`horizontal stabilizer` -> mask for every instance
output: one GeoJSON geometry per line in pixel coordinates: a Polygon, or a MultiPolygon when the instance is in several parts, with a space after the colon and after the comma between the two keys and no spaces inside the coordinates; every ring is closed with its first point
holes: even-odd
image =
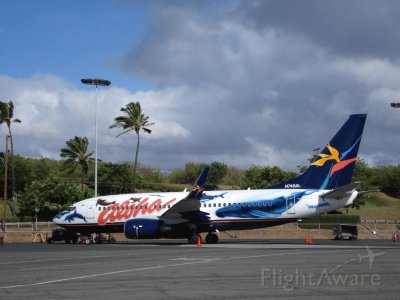
{"type": "Polygon", "coordinates": [[[349,184],[336,189],[334,189],[330,191],[320,195],[320,197],[324,198],[335,199],[340,199],[347,196],[353,192],[358,184],[356,183],[351,183],[349,184]]]}

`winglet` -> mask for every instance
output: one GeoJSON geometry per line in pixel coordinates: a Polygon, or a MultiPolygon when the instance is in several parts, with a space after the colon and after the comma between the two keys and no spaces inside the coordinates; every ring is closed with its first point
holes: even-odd
{"type": "Polygon", "coordinates": [[[201,204],[200,199],[204,190],[208,173],[208,167],[202,170],[200,175],[196,181],[191,192],[184,198],[180,201],[174,205],[163,214],[161,215],[160,219],[163,219],[164,222],[170,224],[179,224],[179,223],[191,221],[196,223],[198,220],[201,204]]]}
{"type": "Polygon", "coordinates": [[[190,193],[187,198],[201,199],[200,198],[204,190],[209,169],[208,168],[204,168],[196,181],[191,192],[190,193]]]}

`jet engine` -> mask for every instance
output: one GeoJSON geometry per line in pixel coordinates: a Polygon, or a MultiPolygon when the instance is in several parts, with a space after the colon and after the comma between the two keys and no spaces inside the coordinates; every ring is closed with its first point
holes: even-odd
{"type": "Polygon", "coordinates": [[[127,221],[124,226],[124,233],[126,237],[130,239],[143,238],[159,238],[161,234],[161,230],[162,222],[158,220],[138,219],[133,219],[127,221]]]}

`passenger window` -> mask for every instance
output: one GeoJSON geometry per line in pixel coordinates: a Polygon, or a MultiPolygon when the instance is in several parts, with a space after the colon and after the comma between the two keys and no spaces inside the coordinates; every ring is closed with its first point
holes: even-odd
{"type": "Polygon", "coordinates": [[[226,207],[226,203],[223,203],[223,207],[226,207]]]}
{"type": "Polygon", "coordinates": [[[218,207],[221,207],[221,203],[218,203],[218,207]]]}
{"type": "Polygon", "coordinates": [[[210,207],[213,205],[209,204],[209,208],[210,207]]]}
{"type": "Polygon", "coordinates": [[[216,203],[215,204],[214,202],[213,207],[216,207],[216,203]]]}

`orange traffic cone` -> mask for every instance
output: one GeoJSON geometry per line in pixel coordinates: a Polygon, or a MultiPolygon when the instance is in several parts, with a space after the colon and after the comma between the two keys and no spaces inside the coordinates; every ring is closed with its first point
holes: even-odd
{"type": "Polygon", "coordinates": [[[306,238],[306,243],[308,244],[312,244],[312,239],[311,235],[307,235],[306,238]]]}
{"type": "Polygon", "coordinates": [[[308,244],[312,244],[313,243],[312,240],[312,236],[311,235],[307,235],[306,238],[306,243],[308,244]]]}
{"type": "Polygon", "coordinates": [[[201,239],[200,234],[197,239],[197,247],[201,247],[202,243],[201,245],[201,239]]]}

